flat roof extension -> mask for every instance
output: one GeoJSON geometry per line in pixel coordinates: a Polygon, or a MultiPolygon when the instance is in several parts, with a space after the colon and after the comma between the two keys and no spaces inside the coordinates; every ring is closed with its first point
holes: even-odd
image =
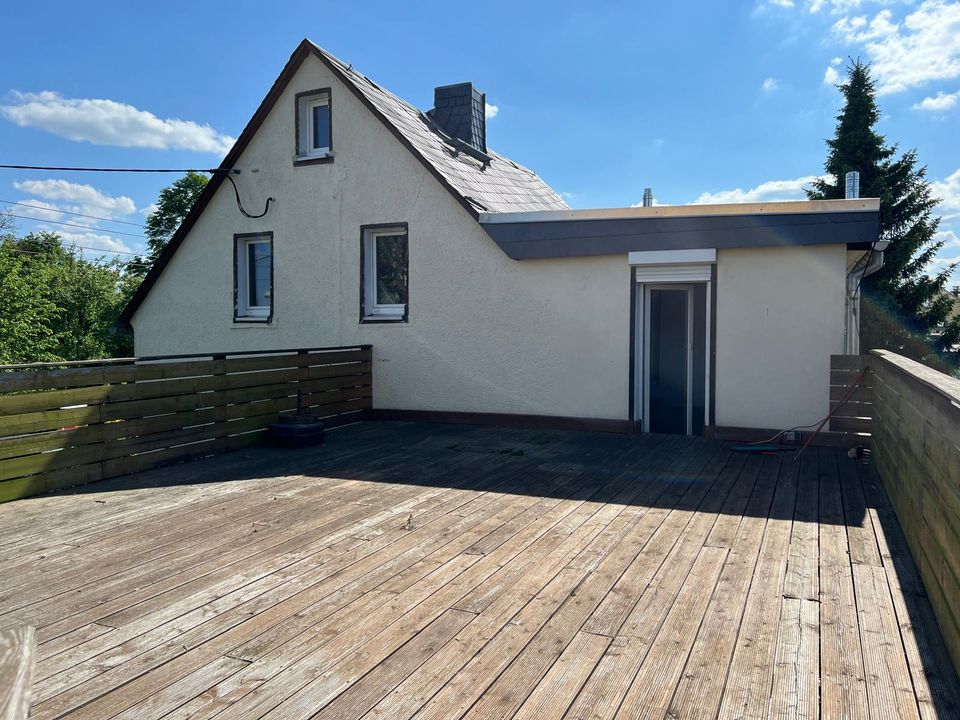
{"type": "Polygon", "coordinates": [[[853,200],[829,200],[764,203],[667,206],[501,213],[481,213],[479,221],[489,235],[508,256],[515,259],[530,259],[622,254],[632,251],[709,248],[767,247],[845,243],[851,249],[866,249],[879,238],[879,198],[861,198],[853,200]]]}

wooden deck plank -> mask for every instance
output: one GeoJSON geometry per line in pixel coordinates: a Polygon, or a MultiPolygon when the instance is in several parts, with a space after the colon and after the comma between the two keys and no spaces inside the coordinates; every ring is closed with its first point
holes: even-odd
{"type": "Polygon", "coordinates": [[[638,436],[408,423],[367,423],[331,432],[327,447],[288,452],[260,447],[85,487],[81,493],[43,496],[0,506],[0,566],[11,569],[0,574],[0,629],[27,618],[38,625],[32,718],[348,718],[571,717],[717,718],[954,717],[960,690],[908,550],[873,470],[835,450],[808,450],[802,458],[732,454],[723,442],[671,436],[638,436]]]}
{"type": "MultiPolygon", "coordinates": [[[[161,655],[145,657],[146,668],[137,661],[111,665],[120,675],[114,682],[125,682],[139,673],[168,659],[168,652],[174,657],[183,653],[180,648],[204,648],[208,638],[215,636],[225,652],[235,646],[228,644],[237,636],[237,644],[270,628],[275,618],[286,619],[306,609],[322,598],[363,576],[370,570],[389,575],[393,563],[401,562],[405,552],[424,547],[422,537],[428,533],[443,540],[432,523],[467,522],[460,516],[449,516],[450,507],[440,506],[438,518],[432,518],[428,512],[423,518],[424,525],[412,531],[402,528],[400,517],[406,517],[407,507],[401,506],[392,508],[395,518],[393,533],[384,535],[335,559],[308,570],[279,587],[286,588],[286,592],[266,592],[249,600],[241,595],[239,603],[232,603],[225,612],[210,619],[210,612],[195,611],[201,624],[172,620],[168,623],[175,633],[182,633],[179,639],[173,637],[161,638],[168,651],[161,655]],[[262,627],[249,623],[253,618],[268,622],[262,627]],[[220,635],[225,628],[229,632],[220,635]]],[[[96,696],[102,683],[102,677],[80,697],[96,696]]],[[[205,663],[203,657],[194,655],[194,666],[188,665],[187,674],[205,663]]],[[[467,501],[451,489],[445,493],[453,498],[454,506],[467,501]]],[[[131,651],[121,647],[120,661],[128,658],[131,651]]],[[[96,666],[104,662],[100,657],[91,661],[96,666]]],[[[147,630],[148,624],[136,630],[137,634],[147,630]]],[[[166,609],[167,614],[176,614],[176,609],[166,609]]],[[[159,640],[155,637],[148,641],[156,645],[159,640]]],[[[142,646],[134,655],[143,652],[142,646]]]]}
{"type": "Polygon", "coordinates": [[[684,585],[667,615],[616,714],[616,718],[659,717],[665,714],[674,690],[682,672],[694,639],[700,630],[702,618],[713,593],[720,573],[729,551],[724,548],[703,546],[684,585]]]}
{"type": "Polygon", "coordinates": [[[821,648],[821,713],[823,717],[845,716],[855,720],[868,718],[869,714],[863,656],[858,628],[858,618],[848,544],[835,453],[824,449],[820,453],[820,518],[821,648]]]}
{"type": "Polygon", "coordinates": [[[779,477],[750,591],[728,674],[727,685],[718,716],[720,718],[764,719],[768,716],[773,680],[789,545],[795,507],[799,468],[794,460],[785,460],[781,466],[779,477]]]}
{"type": "MultiPolygon", "coordinates": [[[[586,622],[639,553],[646,549],[646,538],[661,536],[668,547],[673,545],[692,518],[692,513],[677,509],[676,505],[686,498],[692,508],[698,507],[700,501],[712,486],[715,476],[698,482],[699,475],[714,455],[709,448],[701,448],[693,461],[679,471],[671,471],[667,476],[670,486],[661,501],[668,511],[661,517],[655,510],[645,514],[623,542],[618,536],[614,545],[602,551],[603,559],[589,575],[578,583],[570,598],[564,603],[496,681],[489,687],[465,716],[479,718],[494,716],[508,716],[517,709],[563,649],[569,638],[581,627],[589,632],[586,622]],[[647,528],[640,532],[636,530],[645,524],[647,528]]],[[[583,569],[576,559],[567,567],[573,570],[583,569]]],[[[588,552],[580,557],[590,557],[588,552]]]]}
{"type": "MultiPolygon", "coordinates": [[[[594,496],[577,511],[569,516],[558,534],[548,533],[523,553],[533,560],[510,564],[527,570],[519,573],[511,572],[507,578],[500,577],[506,568],[495,574],[496,582],[489,580],[483,585],[491,585],[495,591],[476,595],[475,591],[468,594],[456,607],[469,607],[478,614],[478,618],[369,713],[369,718],[409,718],[441,687],[445,686],[480,649],[504,628],[510,629],[526,622],[519,613],[523,608],[529,617],[530,611],[524,607],[540,594],[557,574],[577,553],[630,506],[610,502],[611,498],[630,502],[647,489],[654,478],[637,477],[635,473],[626,473],[618,480],[634,478],[637,482],[631,487],[620,489],[619,482],[612,483],[605,491],[594,496]]],[[[531,622],[523,632],[532,634],[538,623],[531,622]]],[[[475,681],[484,673],[473,673],[470,678],[475,681]]],[[[547,616],[535,611],[543,622],[547,616]]],[[[631,454],[631,461],[639,458],[631,454]]],[[[541,604],[540,609],[551,609],[541,604]]]]}
{"type": "Polygon", "coordinates": [[[886,575],[882,568],[871,565],[854,563],[853,568],[854,585],[857,598],[859,626],[863,650],[871,717],[919,718],[919,709],[888,590],[886,575]]]}
{"type": "MultiPolygon", "coordinates": [[[[304,603],[295,596],[264,613],[264,618],[271,623],[262,628],[245,626],[232,627],[228,632],[218,636],[211,642],[201,641],[192,657],[181,657],[163,667],[162,673],[165,677],[175,679],[182,673],[187,673],[208,661],[218,653],[236,645],[230,643],[235,638],[239,638],[238,642],[242,642],[249,637],[255,636],[272,625],[279,609],[285,606],[293,606],[280,615],[280,619],[288,618],[292,614],[304,610],[304,603]]],[[[319,599],[351,581],[354,576],[359,576],[375,568],[380,576],[386,571],[387,576],[392,575],[390,562],[384,564],[384,558],[390,556],[392,550],[383,547],[377,554],[369,554],[362,562],[352,566],[351,572],[345,575],[341,573],[331,576],[332,580],[311,588],[306,595],[307,600],[319,599]]],[[[425,547],[421,538],[425,530],[419,528],[398,542],[399,546],[406,546],[410,556],[407,562],[413,562],[421,556],[425,547]]],[[[145,679],[138,678],[135,682],[142,686],[141,692],[149,692],[150,683],[145,679]]],[[[492,559],[485,565],[490,566],[496,563],[498,555],[486,556],[492,559]]],[[[264,693],[258,693],[254,701],[270,702],[260,697],[264,693]]],[[[102,708],[95,703],[92,711],[100,712],[102,708]]],[[[243,705],[239,703],[233,711],[239,712],[243,705]]],[[[125,690],[126,697],[132,694],[129,686],[125,690]]],[[[109,707],[108,700],[101,697],[105,706],[109,707]]],[[[357,626],[355,634],[362,631],[362,626],[357,626]]],[[[447,541],[440,535],[441,544],[447,541]]],[[[396,544],[392,549],[394,555],[397,550],[396,544]]],[[[322,651],[326,653],[332,652],[331,648],[322,651]]],[[[288,668],[288,679],[293,672],[288,668]]],[[[149,681],[156,682],[157,678],[153,677],[149,681]]],[[[393,612],[388,607],[385,612],[393,612]]],[[[116,702],[120,698],[115,698],[111,701],[116,702]]],[[[346,639],[342,639],[342,644],[346,643],[346,639]]],[[[473,556],[471,562],[478,557],[473,556]]],[[[85,712],[90,706],[84,708],[85,712]]]]}
{"type": "Polygon", "coordinates": [[[744,471],[744,456],[723,452],[724,465],[714,485],[707,492],[706,499],[684,529],[682,535],[671,549],[653,551],[650,556],[658,566],[630,613],[614,632],[618,634],[568,713],[568,717],[587,717],[604,718],[613,717],[632,684],[634,678],[642,666],[675,599],[682,590],[690,571],[717,519],[716,510],[721,509],[742,512],[740,505],[746,496],[741,489],[742,485],[752,485],[756,476],[744,471]]]}
{"type": "MultiPolygon", "coordinates": [[[[459,557],[469,563],[469,568],[447,583],[440,583],[427,602],[401,604],[388,609],[385,617],[372,619],[375,627],[387,626],[371,638],[365,633],[340,635],[335,642],[304,658],[296,673],[284,669],[284,692],[289,692],[292,676],[298,689],[285,703],[282,709],[276,707],[262,717],[308,717],[314,708],[321,707],[336,696],[355,678],[360,676],[393,650],[409,633],[429,622],[446,608],[452,608],[465,594],[490,577],[503,563],[508,562],[532,544],[565,516],[573,508],[554,508],[527,526],[490,554],[483,556],[465,554],[459,557]],[[315,679],[318,662],[323,672],[315,679]]],[[[259,703],[261,707],[272,693],[263,693],[259,703]]],[[[245,710],[241,717],[261,717],[255,713],[245,710]]],[[[583,490],[584,494],[592,494],[592,490],[583,490]]],[[[226,716],[233,716],[230,708],[226,716]]]]}
{"type": "Polygon", "coordinates": [[[562,716],[573,701],[611,641],[609,637],[579,631],[570,643],[513,717],[517,720],[553,720],[562,716]]]}
{"type": "MultiPolygon", "coordinates": [[[[780,462],[779,458],[768,457],[763,459],[762,468],[754,467],[744,473],[747,478],[756,478],[736,533],[729,545],[730,551],[718,580],[717,587],[706,611],[701,630],[695,640],[682,677],[679,681],[668,709],[670,716],[689,718],[713,718],[717,715],[726,683],[726,670],[730,664],[761,547],[767,519],[774,496],[780,462]]],[[[715,543],[728,535],[711,533],[706,544],[710,547],[711,537],[715,543]]],[[[717,521],[718,526],[726,516],[717,521]]]]}
{"type": "Polygon", "coordinates": [[[769,714],[771,718],[793,719],[819,718],[820,698],[820,685],[819,660],[820,652],[819,551],[818,523],[819,507],[819,474],[818,455],[814,453],[802,458],[799,473],[797,500],[789,547],[781,613],[779,636],[769,714]]]}
{"type": "Polygon", "coordinates": [[[29,626],[0,630],[0,720],[26,720],[30,708],[33,678],[33,670],[35,646],[33,628],[29,626]]]}

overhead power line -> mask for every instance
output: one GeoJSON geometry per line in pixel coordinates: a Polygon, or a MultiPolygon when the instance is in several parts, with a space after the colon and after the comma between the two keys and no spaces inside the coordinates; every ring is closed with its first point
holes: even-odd
{"type": "Polygon", "coordinates": [[[100,172],[131,173],[177,173],[198,172],[214,174],[220,173],[239,174],[241,170],[229,168],[197,169],[138,168],[113,168],[91,167],[69,167],[47,166],[0,164],[0,169],[34,170],[53,171],[100,172]]]}
{"type": "Polygon", "coordinates": [[[71,227],[79,228],[106,233],[113,235],[123,235],[144,240],[147,239],[142,235],[126,232],[100,228],[93,226],[79,224],[21,215],[10,213],[11,217],[45,223],[49,223],[71,227]]]}
{"type": "MultiPolygon", "coordinates": [[[[111,250],[103,248],[96,248],[87,246],[69,245],[68,248],[73,249],[98,252],[110,254],[116,254],[134,256],[139,255],[137,253],[126,251],[111,250]]],[[[20,254],[38,256],[45,254],[38,251],[34,251],[17,248],[12,251],[20,254]]]]}
{"type": "Polygon", "coordinates": [[[42,206],[21,202],[12,201],[0,199],[0,203],[4,203],[12,205],[16,205],[33,209],[60,213],[75,216],[98,220],[115,223],[129,225],[144,228],[143,224],[80,213],[64,210],[57,208],[47,208],[42,206]]]}

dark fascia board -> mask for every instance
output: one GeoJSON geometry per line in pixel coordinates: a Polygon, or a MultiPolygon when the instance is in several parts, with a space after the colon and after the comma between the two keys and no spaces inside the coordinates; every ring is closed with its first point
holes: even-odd
{"type": "Polygon", "coordinates": [[[854,248],[868,247],[879,237],[879,213],[875,211],[853,212],[832,212],[626,218],[481,223],[487,233],[508,256],[517,260],[624,254],[635,251],[711,248],[740,248],[832,244],[844,244],[854,248]]]}
{"type": "MultiPolygon", "coordinates": [[[[373,105],[323,50],[306,38],[297,47],[234,145],[219,166],[221,170],[232,169],[280,97],[306,57],[312,54],[318,58],[384,125],[425,167],[474,219],[479,220],[479,213],[468,200],[447,181],[435,166],[424,157],[382,112],[373,105]]],[[[159,278],[165,268],[223,182],[225,173],[215,173],[134,294],[119,316],[118,325],[119,329],[130,329],[133,316],[159,278]]]]}

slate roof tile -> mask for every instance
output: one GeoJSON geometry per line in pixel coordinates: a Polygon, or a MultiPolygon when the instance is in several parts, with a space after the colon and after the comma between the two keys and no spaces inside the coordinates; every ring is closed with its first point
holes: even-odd
{"type": "Polygon", "coordinates": [[[337,67],[343,75],[472,206],[479,212],[519,212],[569,209],[563,199],[534,172],[488,149],[489,163],[459,150],[442,135],[428,115],[383,88],[347,64],[315,45],[316,50],[337,67]]]}

